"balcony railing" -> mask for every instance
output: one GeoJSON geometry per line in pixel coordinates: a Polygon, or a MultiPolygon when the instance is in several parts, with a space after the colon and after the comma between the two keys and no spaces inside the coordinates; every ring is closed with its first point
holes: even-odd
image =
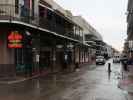
{"type": "Polygon", "coordinates": [[[37,15],[32,16],[31,13],[32,15],[32,11],[28,9],[23,7],[24,6],[18,6],[7,4],[0,4],[0,20],[6,20],[15,21],[19,21],[24,22],[29,24],[38,25],[38,21],[39,17],[37,17],[37,15]]]}
{"type": "Polygon", "coordinates": [[[72,38],[77,40],[82,41],[82,37],[77,35],[74,35],[74,32],[71,32],[71,33],[67,31],[66,31],[65,27],[62,26],[56,23],[52,20],[49,20],[45,18],[39,17],[39,14],[34,14],[32,13],[33,11],[26,8],[20,5],[18,6],[7,4],[0,4],[0,20],[18,21],[26,23],[37,26],[38,27],[46,29],[50,31],[56,32],[58,34],[72,38]]]}

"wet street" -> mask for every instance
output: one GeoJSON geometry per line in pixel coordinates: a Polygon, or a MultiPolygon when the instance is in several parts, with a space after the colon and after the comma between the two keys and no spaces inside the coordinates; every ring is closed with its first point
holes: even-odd
{"type": "Polygon", "coordinates": [[[112,71],[111,74],[108,74],[107,67],[108,69],[108,62],[113,62],[110,59],[104,66],[102,65],[98,65],[86,66],[78,71],[73,73],[66,74],[50,75],[46,76],[48,77],[40,77],[40,78],[27,81],[21,83],[6,85],[0,85],[0,100],[127,100],[127,97],[124,91],[120,90],[117,86],[120,75],[120,64],[113,64],[111,63],[111,67],[112,71]]]}

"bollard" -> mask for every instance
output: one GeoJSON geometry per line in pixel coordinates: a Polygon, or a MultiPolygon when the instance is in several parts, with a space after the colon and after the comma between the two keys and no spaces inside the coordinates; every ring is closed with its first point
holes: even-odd
{"type": "Polygon", "coordinates": [[[108,72],[111,72],[111,63],[108,63],[108,72]]]}

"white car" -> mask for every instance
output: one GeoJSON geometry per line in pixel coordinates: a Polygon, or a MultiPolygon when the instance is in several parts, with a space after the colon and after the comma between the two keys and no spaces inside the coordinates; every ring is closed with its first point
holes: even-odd
{"type": "Polygon", "coordinates": [[[97,56],[96,59],[96,64],[100,64],[104,65],[105,63],[105,58],[102,56],[97,56]]]}

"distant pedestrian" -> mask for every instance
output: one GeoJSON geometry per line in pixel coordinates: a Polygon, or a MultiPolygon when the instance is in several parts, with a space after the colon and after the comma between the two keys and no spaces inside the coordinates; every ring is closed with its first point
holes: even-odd
{"type": "Polygon", "coordinates": [[[127,71],[131,71],[133,67],[133,57],[130,57],[127,62],[127,71]]]}
{"type": "Polygon", "coordinates": [[[129,58],[127,62],[128,65],[133,65],[133,58],[129,58]]]}
{"type": "Polygon", "coordinates": [[[121,59],[121,63],[124,70],[124,71],[128,71],[128,67],[127,66],[129,62],[128,63],[128,58],[125,56],[124,55],[121,59]]]}
{"type": "Polygon", "coordinates": [[[111,63],[108,63],[108,71],[110,74],[111,70],[111,63]]]}

